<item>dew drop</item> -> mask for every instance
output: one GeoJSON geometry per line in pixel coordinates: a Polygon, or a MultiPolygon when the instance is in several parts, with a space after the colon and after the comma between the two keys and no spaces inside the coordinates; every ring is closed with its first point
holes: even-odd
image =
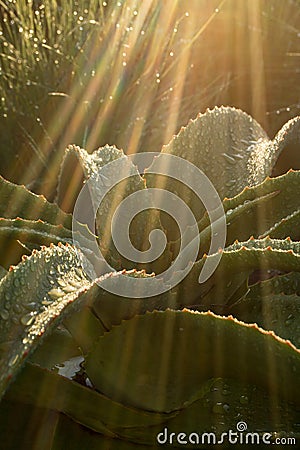
{"type": "Polygon", "coordinates": [[[42,305],[47,306],[52,304],[52,301],[51,300],[47,300],[45,296],[42,302],[41,301],[42,305]]]}
{"type": "Polygon", "coordinates": [[[0,315],[3,320],[7,320],[9,317],[9,312],[7,310],[3,309],[0,313],[0,315]]]}
{"type": "Polygon", "coordinates": [[[65,291],[63,292],[70,293],[76,290],[76,288],[74,286],[68,285],[62,289],[65,291]]]}
{"type": "Polygon", "coordinates": [[[20,282],[18,278],[15,278],[13,282],[13,283],[15,287],[19,287],[20,286],[20,282]]]}
{"type": "Polygon", "coordinates": [[[29,310],[34,310],[36,307],[36,303],[34,302],[30,302],[28,303],[24,303],[24,307],[29,310]]]}
{"type": "Polygon", "coordinates": [[[222,392],[222,394],[226,396],[231,394],[230,390],[225,388],[224,388],[222,392]]]}
{"type": "Polygon", "coordinates": [[[228,180],[228,182],[227,180],[225,184],[226,186],[227,187],[231,187],[235,185],[236,184],[236,180],[228,180]]]}
{"type": "Polygon", "coordinates": [[[19,304],[15,303],[13,306],[13,309],[15,313],[19,314],[22,310],[21,306],[19,304]]]}
{"type": "Polygon", "coordinates": [[[75,270],[76,274],[81,278],[83,277],[83,272],[81,268],[76,267],[75,270]]]}
{"type": "Polygon", "coordinates": [[[62,279],[58,279],[57,281],[60,286],[64,288],[65,287],[67,286],[66,282],[62,279]]]}
{"type": "Polygon", "coordinates": [[[87,387],[91,388],[95,388],[94,387],[89,378],[87,377],[86,376],[85,382],[87,387]]]}
{"type": "Polygon", "coordinates": [[[31,313],[29,313],[21,317],[20,321],[22,325],[27,326],[31,325],[35,318],[33,314],[31,313]]]}
{"type": "Polygon", "coordinates": [[[57,299],[63,296],[64,295],[64,291],[59,288],[55,288],[53,289],[48,292],[49,296],[53,299],[57,299]]]}
{"type": "Polygon", "coordinates": [[[290,326],[293,322],[293,317],[290,318],[289,318],[285,321],[285,325],[288,326],[290,326]]]}
{"type": "Polygon", "coordinates": [[[219,414],[223,414],[224,412],[223,403],[219,402],[218,402],[213,406],[212,411],[214,413],[219,414]]]}
{"type": "Polygon", "coordinates": [[[8,364],[10,367],[14,366],[17,362],[19,358],[19,356],[20,355],[16,354],[12,356],[9,361],[8,364]]]}
{"type": "Polygon", "coordinates": [[[69,285],[73,286],[75,288],[80,288],[81,284],[81,280],[76,280],[72,279],[74,280],[69,280],[69,285]]]}
{"type": "Polygon", "coordinates": [[[249,400],[247,396],[243,395],[241,395],[239,400],[241,404],[246,405],[244,404],[248,404],[249,400]]]}

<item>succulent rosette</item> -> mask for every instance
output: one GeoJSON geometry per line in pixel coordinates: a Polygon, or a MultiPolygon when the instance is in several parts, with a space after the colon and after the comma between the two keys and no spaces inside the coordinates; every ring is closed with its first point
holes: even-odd
{"type": "MultiPolygon", "coordinates": [[[[299,324],[300,264],[300,171],[292,170],[277,177],[270,177],[279,154],[292,139],[299,142],[300,118],[291,119],[271,141],[259,124],[246,113],[231,107],[216,107],[190,121],[161,151],[161,155],[175,155],[199,168],[212,183],[221,200],[226,222],[226,240],[224,248],[211,252],[212,226],[208,212],[188,186],[154,171],[163,156],[158,156],[142,174],[122,151],[108,145],[90,154],[75,145],[67,148],[60,172],[56,203],[52,203],[20,186],[0,179],[0,237],[2,246],[0,296],[0,393],[1,435],[7,448],[16,448],[26,441],[31,448],[84,448],[95,449],[156,448],[159,444],[159,434],[173,448],[182,446],[181,440],[187,439],[186,446],[204,448],[205,444],[194,433],[214,433],[219,436],[243,421],[251,431],[261,434],[266,430],[274,437],[282,432],[299,439],[300,371],[300,328],[299,324]],[[150,245],[146,237],[154,226],[164,232],[167,240],[164,252],[153,261],[137,264],[120,254],[108,231],[116,208],[128,196],[140,190],[147,197],[147,190],[159,187],[180,197],[190,208],[195,218],[200,242],[196,257],[184,279],[156,295],[118,295],[105,287],[130,284],[132,278],[146,281],[150,287],[160,282],[156,276],[170,266],[180,251],[181,233],[168,216],[155,207],[142,211],[131,224],[130,237],[134,246],[142,252],[150,245]],[[130,176],[112,188],[97,211],[94,230],[77,221],[75,232],[72,214],[79,192],[93,175],[102,173],[108,164],[123,159],[130,168],[130,176]],[[113,270],[92,278],[86,273],[74,241],[78,239],[86,251],[92,255],[95,241],[113,270]],[[219,260],[214,271],[205,282],[199,283],[199,277],[206,261],[219,260]]],[[[176,281],[179,270],[170,278],[176,281]]]]}

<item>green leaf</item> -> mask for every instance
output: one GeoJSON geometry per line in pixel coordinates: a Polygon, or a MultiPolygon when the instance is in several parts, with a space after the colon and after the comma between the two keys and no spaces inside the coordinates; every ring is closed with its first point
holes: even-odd
{"type": "Polygon", "coordinates": [[[151,412],[133,408],[114,401],[91,388],[70,380],[53,372],[33,364],[26,364],[20,375],[12,385],[6,395],[6,399],[28,403],[41,407],[63,412],[87,427],[111,437],[118,437],[112,430],[117,427],[148,426],[162,423],[174,416],[177,412],[169,414],[151,412]]]}
{"type": "MultiPolygon", "coordinates": [[[[245,113],[237,109],[229,107],[216,107],[203,114],[199,114],[195,120],[191,120],[186,127],[181,128],[180,132],[172,139],[170,143],[162,148],[162,156],[155,159],[150,167],[152,171],[164,166],[163,154],[170,154],[180,157],[196,165],[211,181],[221,198],[237,196],[244,188],[260,184],[267,176],[271,175],[272,169],[281,151],[290,140],[299,139],[297,130],[299,126],[298,120],[288,122],[278,133],[272,142],[257,122],[245,113]]],[[[175,193],[190,206],[198,222],[202,217],[205,211],[202,202],[188,187],[176,180],[159,175],[154,175],[145,171],[145,177],[148,187],[156,187],[169,190],[175,193]]],[[[169,230],[169,240],[178,240],[178,234],[169,219],[162,214],[162,225],[169,230]]],[[[237,234],[233,239],[246,239],[256,231],[244,235],[237,234]]],[[[190,175],[186,173],[187,181],[190,175]]],[[[207,220],[205,226],[210,225],[207,220]]]]}
{"type": "Polygon", "coordinates": [[[33,220],[41,219],[54,225],[61,224],[67,228],[71,229],[72,223],[72,217],[62,212],[56,204],[49,203],[44,196],[35,194],[29,191],[23,186],[14,184],[0,177],[0,196],[1,200],[0,213],[0,217],[10,219],[20,217],[24,219],[33,220]]]}
{"type": "Polygon", "coordinates": [[[13,219],[8,219],[0,218],[0,239],[2,238],[6,240],[19,240],[23,243],[33,243],[41,245],[58,244],[59,242],[73,244],[73,238],[78,238],[80,235],[80,241],[85,248],[91,250],[93,249],[93,239],[97,238],[88,231],[87,227],[78,225],[80,231],[72,231],[64,227],[60,224],[56,225],[44,222],[40,219],[36,221],[19,218],[13,219]]]}
{"type": "Polygon", "coordinates": [[[55,430],[55,434],[51,450],[64,450],[69,447],[73,450],[82,450],[83,443],[88,450],[152,450],[152,446],[137,444],[136,446],[134,443],[127,440],[119,439],[115,437],[111,438],[92,431],[91,430],[81,426],[63,414],[60,414],[59,420],[55,430]]]}
{"type": "Polygon", "coordinates": [[[40,219],[36,221],[23,219],[22,218],[10,219],[0,218],[0,238],[4,237],[5,239],[14,240],[19,240],[23,242],[33,242],[38,243],[41,245],[48,245],[51,243],[56,243],[63,241],[70,243],[72,242],[72,232],[61,225],[53,225],[53,224],[44,222],[40,219]]]}
{"type": "MultiPolygon", "coordinates": [[[[81,350],[83,354],[87,353],[92,347],[94,343],[106,330],[102,322],[93,312],[89,306],[83,306],[77,311],[75,311],[68,315],[64,319],[63,324],[73,337],[75,342],[77,343],[81,350]]],[[[96,286],[91,288],[89,293],[90,297],[92,292],[96,295],[100,289],[96,286]]]]}
{"type": "Polygon", "coordinates": [[[61,244],[57,246],[44,247],[41,251],[34,251],[30,257],[24,257],[22,262],[16,267],[11,269],[0,283],[0,359],[2,370],[0,374],[0,392],[2,393],[12,378],[22,366],[27,357],[41,342],[41,338],[45,335],[52,332],[59,323],[65,319],[64,323],[83,352],[88,351],[94,342],[110,326],[136,314],[157,308],[166,308],[174,305],[174,298],[163,295],[146,299],[128,299],[107,293],[105,286],[112,287],[120,282],[120,277],[125,286],[131,276],[150,278],[143,272],[124,272],[112,274],[107,274],[102,278],[103,288],[88,280],[82,270],[76,251],[71,246],[61,244]]]}
{"type": "Polygon", "coordinates": [[[282,238],[289,237],[294,240],[300,240],[300,210],[298,210],[293,213],[283,218],[273,226],[264,233],[261,237],[269,236],[271,237],[282,238]]]}
{"type": "MultiPolygon", "coordinates": [[[[257,238],[269,235],[275,238],[285,238],[289,236],[293,239],[300,240],[299,227],[299,201],[295,193],[300,187],[300,171],[290,171],[283,175],[275,178],[267,177],[261,184],[251,187],[246,187],[241,193],[230,199],[226,198],[223,202],[223,207],[226,214],[227,230],[226,245],[232,244],[234,240],[247,240],[251,235],[257,238]]],[[[199,222],[200,238],[201,246],[199,254],[201,255],[209,250],[211,235],[211,228],[207,212],[199,222]]]]}
{"type": "MultiPolygon", "coordinates": [[[[207,282],[202,284],[198,282],[199,276],[206,260],[212,260],[220,256],[216,254],[209,256],[204,255],[200,260],[195,262],[187,277],[173,290],[183,299],[193,305],[198,302],[199,303],[208,306],[215,303],[221,304],[229,304],[238,300],[235,294],[237,290],[240,286],[244,285],[244,289],[240,293],[240,297],[246,294],[248,289],[245,283],[250,273],[257,269],[261,269],[265,270],[272,269],[279,270],[285,272],[291,271],[300,272],[300,243],[291,241],[289,238],[284,240],[267,238],[261,239],[252,239],[245,242],[237,242],[226,248],[221,253],[221,258],[218,267],[207,282]]],[[[175,273],[169,282],[175,281],[178,275],[175,273]]],[[[189,306],[186,302],[183,306],[189,306]]]]}
{"type": "Polygon", "coordinates": [[[279,336],[285,339],[289,339],[298,349],[300,345],[300,330],[298,321],[300,304],[300,273],[293,272],[285,275],[276,276],[251,286],[248,295],[229,310],[238,319],[248,323],[255,323],[267,330],[272,330],[279,336]]]}
{"type": "Polygon", "coordinates": [[[255,298],[261,296],[268,296],[272,294],[280,294],[291,295],[293,294],[300,295],[300,273],[295,272],[291,272],[283,275],[278,275],[256,283],[250,286],[250,290],[248,294],[247,293],[247,298],[255,298]]]}
{"type": "MultiPolygon", "coordinates": [[[[298,424],[299,420],[299,413],[292,405],[276,399],[276,414],[274,418],[274,399],[268,396],[264,390],[255,385],[244,383],[228,378],[216,378],[204,382],[192,401],[184,405],[177,415],[164,424],[145,428],[133,428],[119,430],[123,437],[138,443],[152,445],[159,435],[160,442],[167,441],[165,445],[169,444],[171,448],[182,448],[182,444],[188,448],[207,449],[208,443],[213,444],[213,440],[208,441],[208,433],[215,435],[216,443],[221,441],[223,432],[227,437],[228,430],[236,430],[236,426],[241,420],[247,424],[247,432],[255,432],[259,434],[261,439],[265,430],[269,430],[272,435],[272,440],[282,432],[290,437],[299,438],[298,424]],[[183,440],[187,440],[186,444],[177,442],[177,436],[183,440]],[[193,444],[189,443],[188,437],[190,434],[193,444]],[[186,433],[186,437],[178,435],[182,432],[186,433]]],[[[220,448],[226,447],[227,439],[223,437],[223,442],[220,448]]]]}
{"type": "Polygon", "coordinates": [[[84,293],[90,284],[82,272],[76,252],[71,246],[51,246],[38,252],[34,251],[30,257],[24,259],[18,266],[11,270],[0,282],[0,359],[1,363],[0,384],[0,394],[4,392],[11,379],[22,366],[29,353],[33,351],[40,341],[42,335],[62,320],[64,309],[75,300],[80,293],[84,293]]]}
{"type": "MultiPolygon", "coordinates": [[[[73,191],[73,201],[64,185],[65,179],[69,180],[72,174],[68,174],[68,161],[72,160],[78,169],[73,168],[74,176],[81,170],[82,174],[82,180],[91,180],[88,186],[93,198],[91,204],[97,203],[97,199],[101,198],[105,189],[107,192],[97,210],[96,219],[96,231],[99,238],[99,243],[101,251],[111,266],[119,270],[123,268],[129,269],[138,268],[146,268],[145,264],[141,266],[119,254],[112,239],[111,232],[111,223],[117,207],[129,195],[139,191],[143,191],[143,196],[134,201],[143,209],[143,205],[148,197],[145,182],[141,177],[137,169],[122,151],[115,147],[106,145],[90,154],[76,146],[69,146],[62,165],[58,193],[59,204],[64,203],[64,195],[69,203],[68,210],[73,208],[80,190],[78,188],[75,196],[73,191]],[[111,188],[111,184],[114,175],[121,175],[121,181],[111,188]],[[107,166],[117,160],[122,160],[122,165],[117,168],[113,165],[107,166]]],[[[130,226],[129,235],[133,246],[140,251],[146,250],[149,246],[148,235],[153,228],[161,228],[157,212],[152,209],[141,212],[134,217],[130,226]]],[[[170,263],[170,258],[167,253],[154,264],[156,272],[170,263]]],[[[126,234],[127,218],[125,216],[124,225],[119,222],[119,229],[126,234]]],[[[72,185],[69,181],[67,186],[72,185]]],[[[149,267],[150,272],[154,269],[149,267]]],[[[82,181],[80,187],[84,186],[82,181]]]]}
{"type": "Polygon", "coordinates": [[[23,449],[27,448],[34,449],[52,450],[52,443],[59,416],[58,412],[43,408],[38,408],[20,402],[3,399],[0,405],[0,426],[1,446],[7,450],[23,449]]]}
{"type": "Polygon", "coordinates": [[[52,370],[55,366],[62,365],[68,360],[75,357],[82,356],[82,354],[75,341],[71,335],[64,326],[60,325],[50,333],[49,333],[43,338],[41,343],[29,357],[28,360],[33,363],[52,370]]]}
{"type": "Polygon", "coordinates": [[[85,367],[87,374],[97,389],[117,401],[143,409],[155,411],[170,411],[180,409],[186,400],[192,397],[204,381],[212,377],[231,377],[237,380],[256,384],[262,387],[269,393],[300,404],[300,390],[297,378],[300,368],[300,352],[292,344],[279,338],[273,333],[269,333],[253,325],[247,325],[232,318],[217,316],[210,312],[200,313],[187,310],[181,311],[166,310],[162,312],[151,312],[124,322],[102,336],[86,358],[85,367]],[[119,367],[127,367],[120,374],[119,367]]]}
{"type": "MultiPolygon", "coordinates": [[[[279,205],[283,208],[283,216],[298,209],[299,208],[299,204],[295,195],[295,191],[298,187],[300,182],[300,171],[290,170],[286,173],[274,178],[267,177],[259,184],[251,187],[247,186],[234,197],[224,199],[224,210],[227,212],[258,198],[268,196],[268,194],[274,194],[276,211],[279,205]],[[275,195],[277,193],[280,195],[275,195]]],[[[278,210],[276,214],[278,217],[278,210]]]]}
{"type": "Polygon", "coordinates": [[[280,294],[279,294],[253,298],[248,296],[242,300],[240,304],[233,308],[232,312],[238,319],[248,323],[255,323],[266,330],[272,330],[279,336],[292,342],[296,347],[300,348],[300,327],[299,323],[300,305],[300,297],[294,294],[290,295],[280,294]]]}
{"type": "MultiPolygon", "coordinates": [[[[230,107],[216,107],[212,110],[208,110],[203,114],[199,114],[195,120],[190,120],[186,127],[182,127],[178,135],[174,136],[168,145],[163,146],[162,153],[173,154],[191,162],[203,171],[213,184],[221,197],[236,195],[246,184],[256,184],[270,174],[275,156],[270,159],[270,140],[260,125],[251,117],[240,110],[230,107]],[[252,174],[249,165],[258,153],[262,154],[260,172],[256,168],[252,174]]],[[[148,177],[146,177],[148,186],[148,177]]]]}
{"type": "Polygon", "coordinates": [[[122,150],[117,149],[116,147],[107,145],[90,154],[83,149],[75,145],[69,145],[66,150],[61,165],[58,183],[56,200],[63,210],[72,211],[81,188],[82,188],[84,180],[88,179],[92,174],[97,172],[105,165],[121,157],[125,156],[122,150]]]}
{"type": "MultiPolygon", "coordinates": [[[[183,158],[197,166],[211,181],[221,198],[236,196],[246,186],[254,186],[262,182],[272,171],[273,166],[279,154],[290,139],[297,138],[297,127],[289,126],[285,127],[285,133],[281,130],[272,142],[260,125],[247,114],[237,109],[229,107],[216,107],[203,114],[199,114],[195,120],[191,120],[186,127],[182,128],[178,135],[174,136],[170,143],[162,148],[162,155],[171,154],[183,158]]],[[[192,210],[197,220],[200,220],[204,212],[204,208],[201,202],[189,188],[176,180],[159,175],[154,175],[146,171],[145,176],[148,187],[158,187],[172,191],[187,203],[192,210]]],[[[155,169],[165,162],[160,156],[152,162],[151,170],[155,169]]],[[[166,229],[173,228],[168,219],[161,219],[166,229]]],[[[175,240],[179,236],[171,230],[170,239],[175,240]]],[[[246,239],[251,233],[240,238],[239,234],[234,238],[246,239]]]]}
{"type": "MultiPolygon", "coordinates": [[[[189,402],[175,415],[164,415],[162,422],[155,425],[146,425],[146,421],[139,421],[139,427],[135,421],[136,426],[122,426],[121,418],[131,413],[131,409],[122,407],[120,416],[119,424],[108,424],[108,428],[118,435],[118,438],[110,438],[80,425],[66,416],[55,411],[20,402],[14,403],[9,396],[16,397],[17,392],[24,384],[17,385],[15,394],[10,391],[1,405],[0,412],[0,427],[2,441],[7,449],[20,448],[26,435],[26,441],[31,447],[38,442],[42,448],[46,448],[47,443],[51,443],[51,450],[62,450],[66,448],[81,449],[83,441],[86,448],[98,450],[103,449],[119,450],[146,449],[159,448],[155,438],[167,428],[168,434],[184,432],[188,434],[194,432],[200,433],[215,432],[219,437],[222,433],[234,428],[241,419],[246,421],[249,431],[264,430],[283,432],[298,439],[297,426],[299,422],[299,415],[291,405],[276,401],[276,418],[272,413],[274,406],[271,398],[267,396],[263,389],[231,379],[218,379],[209,380],[202,384],[194,399],[189,402]]],[[[31,375],[39,374],[41,380],[46,373],[37,368],[36,374],[30,366],[31,375]]],[[[32,391],[32,384],[22,388],[21,398],[27,390],[32,391]]],[[[100,399],[99,395],[94,395],[93,400],[99,408],[100,399]]],[[[101,404],[100,415],[106,416],[101,412],[107,409],[108,404],[101,404]]],[[[183,447],[176,442],[173,434],[173,443],[172,448],[183,447]]],[[[54,379],[49,376],[51,389],[54,385],[54,379]]],[[[26,400],[36,400],[26,395],[26,400]]],[[[37,390],[34,386],[33,391],[39,397],[37,390]]],[[[112,411],[112,403],[109,403],[109,411],[112,411]]],[[[208,448],[205,446],[197,445],[197,448],[208,448]]],[[[90,406],[88,413],[95,408],[90,406]]],[[[65,397],[65,392],[59,390],[65,397]]],[[[48,381],[46,376],[43,382],[48,381]]],[[[139,411],[142,416],[144,411],[139,411]]],[[[72,391],[68,385],[68,391],[72,391]]]]}

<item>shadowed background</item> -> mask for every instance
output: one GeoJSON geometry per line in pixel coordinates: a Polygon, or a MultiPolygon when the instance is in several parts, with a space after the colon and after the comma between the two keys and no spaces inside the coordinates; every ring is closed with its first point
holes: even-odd
{"type": "MultiPolygon", "coordinates": [[[[241,108],[253,116],[265,129],[271,138],[289,118],[300,113],[300,9],[298,0],[192,0],[188,2],[179,0],[115,1],[81,0],[65,2],[54,0],[44,3],[40,0],[0,0],[0,131],[1,135],[0,152],[1,159],[0,174],[16,182],[25,184],[36,192],[42,192],[52,200],[60,161],[66,146],[71,143],[85,147],[89,152],[105,144],[114,144],[128,153],[144,151],[157,151],[192,118],[209,107],[225,104],[241,108]]],[[[280,159],[276,174],[281,173],[291,167],[300,168],[299,157],[295,148],[289,148],[280,159]]]]}

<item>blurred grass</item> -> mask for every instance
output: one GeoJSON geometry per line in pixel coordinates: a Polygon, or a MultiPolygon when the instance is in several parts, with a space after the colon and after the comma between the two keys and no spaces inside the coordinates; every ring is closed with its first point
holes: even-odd
{"type": "MultiPolygon", "coordinates": [[[[240,107],[261,123],[272,137],[285,121],[299,113],[300,107],[300,9],[298,0],[166,0],[125,0],[121,1],[53,0],[0,0],[0,173],[13,181],[30,185],[35,191],[44,193],[51,198],[59,164],[66,145],[73,143],[86,147],[90,151],[104,144],[113,144],[129,153],[143,151],[159,151],[162,144],[168,142],[173,134],[192,117],[209,107],[224,104],[240,107]]],[[[299,157],[295,149],[291,149],[281,164],[300,168],[299,157]]]]}

